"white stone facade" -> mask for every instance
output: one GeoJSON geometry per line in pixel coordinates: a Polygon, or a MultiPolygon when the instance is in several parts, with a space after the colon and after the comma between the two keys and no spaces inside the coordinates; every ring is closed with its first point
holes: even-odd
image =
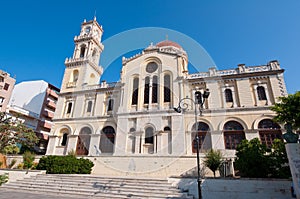
{"type": "Polygon", "coordinates": [[[131,58],[123,58],[123,64],[120,81],[116,83],[99,83],[103,69],[98,64],[100,60],[100,55],[104,47],[101,43],[102,28],[95,20],[82,23],[80,35],[75,37],[75,50],[72,58],[66,59],[65,63],[66,67],[54,119],[54,126],[51,131],[47,152],[48,155],[64,155],[73,150],[79,155],[88,156],[123,157],[153,157],[195,157],[195,120],[197,120],[200,139],[201,152],[211,148],[222,150],[226,154],[233,155],[236,145],[243,139],[260,138],[263,143],[270,144],[275,137],[281,138],[281,127],[271,121],[274,114],[268,108],[276,102],[278,97],[287,95],[283,75],[284,70],[280,68],[278,61],[272,61],[265,65],[248,67],[242,64],[235,69],[221,70],[210,67],[209,71],[192,74],[188,74],[188,56],[179,44],[167,40],[148,47],[139,54],[131,58]],[[194,94],[198,91],[202,92],[206,89],[210,89],[210,95],[203,105],[203,114],[199,116],[199,105],[194,105],[190,99],[184,104],[190,107],[182,113],[176,113],[172,107],[177,107],[180,100],[186,97],[194,98],[194,94]],[[196,107],[196,119],[194,112],[196,107]]]}

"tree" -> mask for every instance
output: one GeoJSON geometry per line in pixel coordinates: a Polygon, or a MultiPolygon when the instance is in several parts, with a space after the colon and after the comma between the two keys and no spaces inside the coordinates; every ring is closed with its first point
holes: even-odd
{"type": "Polygon", "coordinates": [[[267,151],[267,147],[266,146],[261,144],[258,138],[253,139],[249,141],[248,140],[244,140],[237,146],[236,153],[237,159],[236,157],[235,165],[236,167],[239,171],[241,176],[246,177],[251,177],[256,178],[263,177],[263,178],[268,176],[268,171],[270,162],[269,162],[267,157],[265,155],[267,151]]]}
{"type": "Polygon", "coordinates": [[[218,150],[214,150],[212,149],[208,151],[205,155],[204,165],[207,167],[213,172],[215,178],[215,173],[219,168],[222,162],[223,157],[220,151],[218,150]]]}
{"type": "Polygon", "coordinates": [[[241,177],[260,178],[266,178],[270,177],[275,178],[287,178],[291,176],[289,169],[288,160],[283,141],[278,139],[275,139],[271,148],[267,148],[267,146],[263,144],[262,145],[257,137],[249,141],[244,139],[238,146],[236,153],[237,159],[236,157],[235,166],[237,170],[239,170],[241,177]]]}
{"type": "Polygon", "coordinates": [[[38,139],[36,135],[32,129],[28,128],[18,120],[14,120],[10,117],[8,117],[6,113],[1,112],[0,115],[0,153],[3,153],[7,147],[14,147],[18,145],[16,144],[23,146],[21,147],[25,147],[32,148],[37,142],[38,144],[38,139]]]}
{"type": "Polygon", "coordinates": [[[280,102],[271,107],[271,110],[275,112],[276,112],[277,115],[274,118],[274,120],[280,123],[285,124],[291,124],[294,130],[300,128],[300,91],[298,91],[294,94],[289,94],[288,96],[284,97],[279,97],[280,102]]]}
{"type": "Polygon", "coordinates": [[[286,151],[284,142],[283,141],[279,139],[275,139],[273,142],[272,149],[272,151],[269,156],[271,160],[270,171],[272,177],[277,178],[287,178],[291,177],[291,174],[288,162],[288,159],[286,151]]]}

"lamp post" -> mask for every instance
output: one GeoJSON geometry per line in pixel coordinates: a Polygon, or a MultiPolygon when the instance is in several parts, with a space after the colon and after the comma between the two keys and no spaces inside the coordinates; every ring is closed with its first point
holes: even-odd
{"type": "Polygon", "coordinates": [[[199,147],[199,136],[198,131],[197,112],[197,104],[199,107],[199,112],[201,117],[202,113],[203,105],[204,104],[206,99],[208,98],[210,93],[208,89],[206,89],[202,94],[200,91],[196,91],[195,94],[195,99],[193,100],[192,98],[186,97],[180,100],[178,106],[179,107],[174,107],[174,109],[177,113],[181,113],[181,112],[186,110],[189,108],[190,104],[186,102],[187,100],[191,101],[194,105],[194,110],[196,134],[197,152],[197,179],[198,191],[198,195],[199,199],[202,199],[201,186],[200,166],[199,147]]]}

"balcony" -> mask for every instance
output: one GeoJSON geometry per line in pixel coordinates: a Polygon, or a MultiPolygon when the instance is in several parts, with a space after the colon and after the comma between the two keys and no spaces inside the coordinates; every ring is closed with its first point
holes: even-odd
{"type": "Polygon", "coordinates": [[[58,94],[53,90],[49,89],[48,91],[48,95],[52,96],[53,98],[58,99],[58,94]]]}
{"type": "Polygon", "coordinates": [[[41,121],[43,122],[40,122],[39,126],[47,129],[51,129],[52,125],[51,123],[45,121],[41,121]]]}
{"type": "Polygon", "coordinates": [[[47,100],[47,106],[53,109],[56,109],[56,105],[53,101],[47,100]]]}
{"type": "Polygon", "coordinates": [[[47,117],[52,119],[54,117],[54,113],[49,111],[46,111],[46,109],[43,113],[43,115],[47,117]]]}

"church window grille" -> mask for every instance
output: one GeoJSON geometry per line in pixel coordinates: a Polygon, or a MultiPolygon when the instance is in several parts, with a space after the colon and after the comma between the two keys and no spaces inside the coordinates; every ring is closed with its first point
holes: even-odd
{"type": "Polygon", "coordinates": [[[62,137],[61,147],[62,146],[66,146],[68,135],[68,133],[64,133],[62,137]]]}
{"type": "Polygon", "coordinates": [[[192,130],[193,131],[192,136],[192,152],[195,153],[197,152],[197,148],[198,146],[199,150],[201,149],[205,141],[206,136],[209,131],[210,131],[209,127],[206,123],[202,122],[198,122],[197,124],[197,128],[196,129],[196,124],[193,125],[192,130]],[[198,133],[199,140],[199,144],[197,147],[197,141],[196,137],[198,133]]]}
{"type": "Polygon", "coordinates": [[[81,45],[80,52],[80,58],[83,58],[85,54],[86,48],[84,44],[82,47],[81,45]]]}
{"type": "Polygon", "coordinates": [[[150,127],[146,129],[145,134],[145,143],[148,144],[154,144],[154,139],[153,128],[150,127]]]}
{"type": "Polygon", "coordinates": [[[6,83],[4,85],[4,90],[8,90],[9,89],[9,85],[10,84],[6,83]]]}
{"type": "Polygon", "coordinates": [[[170,75],[165,75],[164,78],[164,102],[170,102],[171,100],[170,84],[170,75]]]}
{"type": "Polygon", "coordinates": [[[228,121],[224,126],[223,130],[224,134],[225,149],[236,149],[239,144],[245,139],[245,134],[243,126],[239,123],[235,121],[228,121]]]}
{"type": "Polygon", "coordinates": [[[150,78],[148,77],[146,77],[145,80],[144,95],[144,104],[149,104],[149,99],[150,85],[150,78]]]}
{"type": "Polygon", "coordinates": [[[109,99],[108,103],[108,107],[107,111],[112,111],[113,109],[114,100],[113,99],[109,99]]]}
{"type": "Polygon", "coordinates": [[[282,135],[281,128],[278,124],[274,122],[270,119],[265,119],[261,121],[260,121],[258,125],[259,132],[259,136],[262,144],[266,145],[267,147],[271,147],[275,139],[279,139],[282,140],[282,135]]]}
{"type": "Polygon", "coordinates": [[[139,82],[139,78],[134,78],[133,82],[133,86],[132,101],[132,105],[137,105],[138,101],[138,90],[139,82]]]}
{"type": "Polygon", "coordinates": [[[153,77],[152,92],[152,103],[157,103],[158,101],[158,77],[156,76],[153,77]]]}
{"type": "Polygon", "coordinates": [[[65,113],[70,114],[72,110],[72,104],[73,106],[72,102],[68,102],[67,107],[67,112],[65,113]]]}
{"type": "Polygon", "coordinates": [[[258,86],[257,89],[257,93],[259,101],[260,100],[267,100],[265,89],[263,86],[258,86]]]}
{"type": "Polygon", "coordinates": [[[88,101],[87,110],[87,111],[89,114],[92,110],[92,101],[88,101]]]}
{"type": "Polygon", "coordinates": [[[232,90],[230,89],[225,89],[225,98],[226,102],[233,102],[232,90]]]}

